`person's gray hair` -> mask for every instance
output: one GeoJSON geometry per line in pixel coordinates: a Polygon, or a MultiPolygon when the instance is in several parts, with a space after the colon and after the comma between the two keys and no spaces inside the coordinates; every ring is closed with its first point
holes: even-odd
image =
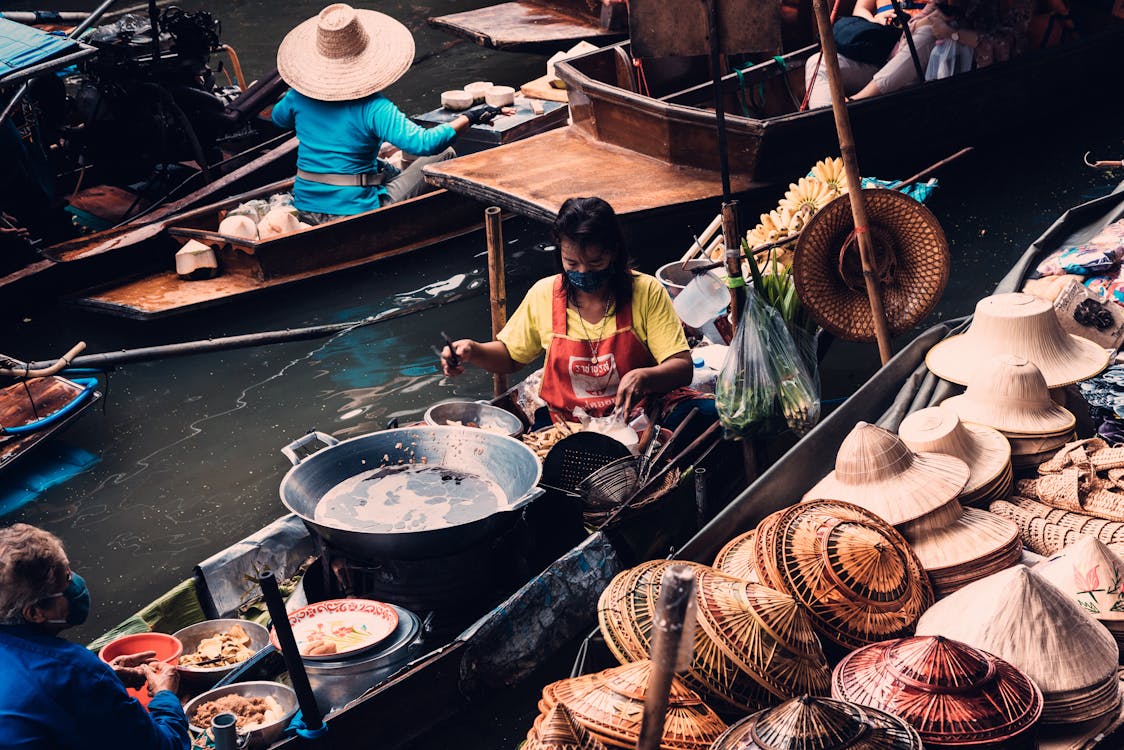
{"type": "Polygon", "coordinates": [[[69,567],[69,563],[61,542],[55,535],[30,525],[19,523],[0,530],[0,621],[6,624],[24,623],[22,612],[24,607],[61,591],[66,584],[69,567]]]}

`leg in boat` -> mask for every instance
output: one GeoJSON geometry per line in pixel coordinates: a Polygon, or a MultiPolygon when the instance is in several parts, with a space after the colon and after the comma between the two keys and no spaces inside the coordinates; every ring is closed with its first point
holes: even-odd
{"type": "MultiPolygon", "coordinates": [[[[888,62],[875,73],[870,83],[852,97],[856,99],[887,93],[918,83],[918,78],[909,48],[903,39],[896,47],[888,62]]],[[[913,32],[914,43],[922,69],[925,70],[936,39],[930,27],[921,27],[913,32]]]]}
{"type": "MultiPolygon", "coordinates": [[[[812,109],[830,106],[831,98],[826,66],[820,62],[820,52],[810,57],[805,65],[806,90],[811,86],[811,94],[808,101],[808,108],[812,109]]],[[[878,66],[856,61],[844,56],[838,57],[845,95],[852,95],[868,83],[878,70],[878,66]]]]}
{"type": "Polygon", "coordinates": [[[386,203],[391,203],[411,198],[434,189],[425,182],[422,168],[426,165],[448,160],[455,156],[455,151],[451,147],[438,154],[431,156],[418,157],[405,169],[386,184],[386,203]]]}

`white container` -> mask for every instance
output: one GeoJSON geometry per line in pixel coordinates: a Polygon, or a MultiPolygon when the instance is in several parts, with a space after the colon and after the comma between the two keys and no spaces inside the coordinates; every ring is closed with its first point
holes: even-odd
{"type": "Polygon", "coordinates": [[[466,92],[472,95],[474,102],[479,103],[484,101],[487,90],[493,87],[494,83],[487,81],[479,81],[467,84],[464,88],[466,92]]]}
{"type": "Polygon", "coordinates": [[[514,105],[514,97],[515,91],[513,87],[507,86],[493,86],[485,91],[485,101],[489,106],[498,107],[507,107],[514,105]]]}
{"type": "Polygon", "coordinates": [[[449,90],[441,93],[441,103],[444,108],[454,111],[459,111],[467,109],[472,106],[474,99],[472,94],[463,90],[449,90]]]}
{"type": "Polygon", "coordinates": [[[673,306],[678,316],[684,323],[693,328],[698,328],[713,320],[719,315],[723,313],[729,304],[729,293],[722,279],[712,272],[696,275],[673,300],[673,306]]]}

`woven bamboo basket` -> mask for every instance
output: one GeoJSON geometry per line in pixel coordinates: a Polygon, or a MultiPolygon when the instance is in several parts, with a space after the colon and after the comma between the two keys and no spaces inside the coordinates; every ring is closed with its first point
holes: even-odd
{"type": "Polygon", "coordinates": [[[945,407],[935,406],[914,412],[903,420],[898,431],[903,442],[914,452],[928,452],[949,455],[962,459],[970,468],[970,476],[967,484],[961,493],[961,499],[979,492],[998,480],[1010,468],[1011,446],[1006,437],[996,429],[983,425],[962,422],[955,412],[945,407]]]}
{"type": "Polygon", "coordinates": [[[919,616],[933,601],[933,590],[920,562],[906,540],[893,528],[872,513],[857,506],[837,501],[816,501],[795,506],[784,511],[771,538],[770,562],[782,576],[785,590],[811,612],[815,629],[823,639],[849,650],[873,642],[910,634],[919,616]]]}
{"type": "Polygon", "coordinates": [[[757,583],[761,582],[754,564],[754,550],[756,531],[752,530],[735,537],[722,548],[717,555],[714,562],[714,567],[718,570],[736,578],[757,583]]]}
{"type": "Polygon", "coordinates": [[[779,706],[761,711],[745,718],[730,727],[712,744],[712,750],[867,750],[922,750],[921,739],[915,729],[898,717],[880,710],[847,702],[818,697],[802,696],[787,701],[779,706]]]}
{"type": "Polygon", "coordinates": [[[833,697],[873,707],[896,715],[916,728],[926,748],[1036,748],[1035,726],[1043,710],[1042,694],[1030,678],[1013,665],[982,650],[944,637],[918,636],[873,644],[852,652],[839,663],[833,674],[833,697]]]}
{"type": "MultiPolygon", "coordinates": [[[[562,680],[546,686],[540,706],[548,711],[560,703],[568,708],[577,722],[604,743],[618,747],[634,748],[639,740],[646,691],[652,667],[651,661],[643,661],[610,669],[590,675],[562,680]]],[[[726,729],[726,725],[697,695],[675,677],[672,681],[661,745],[662,750],[707,750],[716,738],[726,729]]]]}
{"type": "Polygon", "coordinates": [[[606,750],[606,746],[576,721],[570,711],[563,704],[557,704],[528,732],[527,739],[521,750],[606,750]]]}
{"type": "Polygon", "coordinates": [[[1045,703],[1042,719],[1043,723],[1074,723],[1098,718],[1119,708],[1117,669],[1119,650],[1111,634],[1073,600],[1026,566],[1019,565],[969,585],[937,603],[924,614],[918,624],[918,634],[945,636],[974,646],[1009,662],[1025,672],[1041,689],[1045,703]]]}

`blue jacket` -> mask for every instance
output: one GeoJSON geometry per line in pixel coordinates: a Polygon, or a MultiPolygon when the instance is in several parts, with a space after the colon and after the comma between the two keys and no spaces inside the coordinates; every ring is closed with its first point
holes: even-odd
{"type": "Polygon", "coordinates": [[[84,647],[24,626],[0,626],[0,748],[7,750],[21,749],[52,750],[60,749],[91,750],[128,748],[132,750],[186,750],[189,746],[188,723],[178,700],[172,691],[160,691],[151,699],[148,712],[133,698],[128,695],[123,684],[110,667],[84,647]]]}
{"type": "MultiPolygon", "coordinates": [[[[295,129],[300,142],[297,162],[299,168],[309,172],[333,174],[357,174],[376,171],[379,151],[384,140],[410,154],[424,156],[440,153],[454,141],[457,134],[450,124],[442,124],[428,129],[411,122],[390,100],[378,93],[359,100],[329,102],[312,99],[290,89],[272,109],[272,119],[279,127],[295,129]]],[[[386,189],[382,185],[370,187],[339,187],[298,179],[294,187],[294,205],[302,211],[342,215],[351,215],[379,208],[386,189]]]]}

